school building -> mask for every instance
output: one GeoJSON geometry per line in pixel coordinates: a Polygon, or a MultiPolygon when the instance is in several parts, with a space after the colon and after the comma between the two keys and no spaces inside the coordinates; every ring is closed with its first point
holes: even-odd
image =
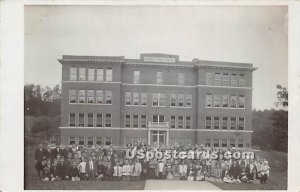
{"type": "Polygon", "coordinates": [[[190,61],[180,61],[178,55],[155,53],[140,54],[140,59],[127,59],[122,56],[88,56],[64,55],[58,60],[62,66],[61,128],[61,144],[71,144],[77,142],[81,145],[89,145],[98,144],[122,146],[135,140],[141,140],[149,144],[170,145],[177,144],[184,145],[197,143],[217,147],[226,147],[230,145],[240,148],[251,147],[252,122],[252,73],[255,69],[252,64],[201,60],[197,59],[190,61]]]}

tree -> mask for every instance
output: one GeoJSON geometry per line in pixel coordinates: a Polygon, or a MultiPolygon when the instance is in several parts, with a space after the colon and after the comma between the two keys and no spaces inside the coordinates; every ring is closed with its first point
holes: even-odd
{"type": "Polygon", "coordinates": [[[287,107],[288,105],[288,92],[286,88],[281,86],[282,85],[277,85],[276,88],[279,89],[277,93],[277,97],[278,101],[276,102],[275,103],[276,107],[277,106],[287,107]]]}
{"type": "Polygon", "coordinates": [[[37,118],[37,119],[30,130],[31,133],[34,134],[38,134],[44,136],[48,139],[53,135],[58,135],[59,131],[58,126],[59,128],[60,120],[60,116],[53,117],[51,118],[47,116],[41,116],[37,118]]]}

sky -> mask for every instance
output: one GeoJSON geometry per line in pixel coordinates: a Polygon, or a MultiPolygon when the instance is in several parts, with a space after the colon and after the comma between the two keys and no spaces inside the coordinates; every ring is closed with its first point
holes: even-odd
{"type": "Polygon", "coordinates": [[[167,5],[145,6],[125,6],[116,5],[112,6],[25,6],[25,84],[30,83],[46,86],[53,86],[61,82],[61,64],[56,60],[64,55],[124,56],[131,59],[138,59],[140,53],[163,53],[179,55],[181,61],[191,61],[194,57],[203,60],[225,61],[251,63],[258,68],[253,74],[253,108],[260,110],[275,108],[277,90],[275,85],[280,84],[287,87],[288,50],[287,15],[288,10],[286,6],[190,6],[186,5],[174,6],[167,5]]]}

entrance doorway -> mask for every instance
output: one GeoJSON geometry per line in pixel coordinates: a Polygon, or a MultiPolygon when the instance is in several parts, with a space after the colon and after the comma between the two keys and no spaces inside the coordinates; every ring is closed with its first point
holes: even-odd
{"type": "Polygon", "coordinates": [[[159,145],[159,146],[167,144],[166,143],[166,131],[151,131],[151,144],[154,144],[155,143],[159,145]]]}

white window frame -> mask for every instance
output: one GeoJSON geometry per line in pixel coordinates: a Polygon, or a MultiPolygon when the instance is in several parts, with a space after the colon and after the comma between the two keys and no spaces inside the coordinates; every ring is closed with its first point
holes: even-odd
{"type": "Polygon", "coordinates": [[[111,138],[109,140],[111,146],[112,142],[112,137],[103,137],[105,138],[104,145],[107,146],[106,144],[107,140],[107,138],[111,138]]]}
{"type": "Polygon", "coordinates": [[[211,118],[210,119],[210,129],[213,129],[213,116],[205,116],[205,129],[207,129],[207,117],[211,118]]]}
{"type": "Polygon", "coordinates": [[[185,119],[185,126],[184,124],[185,129],[191,129],[192,127],[192,117],[191,116],[185,116],[184,121],[185,119]],[[189,123],[190,121],[190,125],[189,126],[191,127],[187,128],[187,118],[189,117],[190,118],[189,123]]]}
{"type": "Polygon", "coordinates": [[[102,105],[103,103],[104,105],[104,91],[102,90],[96,90],[96,99],[95,103],[98,104],[102,105]],[[101,101],[102,99],[102,103],[98,103],[98,98],[102,98],[101,101]]]}
{"type": "Polygon", "coordinates": [[[93,90],[87,90],[87,103],[90,104],[94,104],[95,102],[95,91],[93,90]],[[89,102],[90,94],[91,92],[92,94],[92,103],[89,102]]]}
{"type": "Polygon", "coordinates": [[[76,103],[81,104],[85,104],[86,102],[86,90],[78,90],[78,95],[77,96],[78,102],[76,103]],[[80,92],[83,92],[84,94],[84,102],[82,103],[80,103],[80,97],[81,99],[80,92]]]}
{"type": "Polygon", "coordinates": [[[88,68],[88,81],[95,81],[95,69],[93,68],[88,68]]]}
{"type": "Polygon", "coordinates": [[[214,81],[213,85],[216,86],[221,86],[222,84],[221,77],[221,73],[220,72],[216,72],[215,74],[214,72],[214,81]]]}
{"type": "Polygon", "coordinates": [[[180,107],[184,107],[185,105],[185,95],[183,94],[178,94],[177,97],[177,103],[178,101],[177,106],[180,107]],[[180,101],[182,98],[182,106],[180,106],[180,101]]]}
{"type": "Polygon", "coordinates": [[[103,82],[104,80],[104,69],[102,68],[97,68],[97,75],[96,79],[97,77],[96,81],[98,81],[103,82]]]}
{"type": "Polygon", "coordinates": [[[239,95],[238,98],[238,104],[237,105],[239,109],[245,109],[245,101],[246,103],[245,95],[239,95]],[[241,101],[240,103],[240,98],[243,98],[243,107],[240,107],[241,101]]]}
{"type": "Polygon", "coordinates": [[[218,116],[214,116],[213,119],[213,129],[216,130],[220,130],[220,126],[221,122],[220,117],[218,116]],[[218,126],[219,128],[217,129],[215,129],[215,118],[216,118],[220,119],[218,121],[218,126]]]}
{"type": "Polygon", "coordinates": [[[163,93],[152,93],[152,106],[155,107],[165,107],[166,105],[166,101],[165,94],[163,93]],[[154,105],[153,103],[155,96],[157,99],[157,105],[154,105]],[[164,105],[161,104],[161,98],[164,98],[164,104],[163,102],[164,105]]]}
{"type": "Polygon", "coordinates": [[[105,104],[108,105],[112,105],[113,101],[111,100],[113,99],[112,96],[112,91],[110,90],[105,90],[105,104]],[[109,101],[108,97],[109,99],[108,95],[110,95],[110,103],[106,103],[109,101]]]}
{"type": "Polygon", "coordinates": [[[179,129],[184,129],[185,125],[184,124],[184,119],[185,119],[183,115],[178,115],[177,118],[177,128],[179,129]],[[179,127],[179,123],[180,121],[179,120],[181,116],[182,118],[182,127],[181,128],[179,127]]]}
{"type": "Polygon", "coordinates": [[[124,127],[127,128],[131,128],[132,127],[131,116],[133,116],[129,114],[125,114],[125,116],[124,127]],[[126,127],[127,123],[127,117],[126,116],[129,116],[129,127],[127,125],[126,127]]]}
{"type": "Polygon", "coordinates": [[[237,126],[237,130],[245,130],[245,117],[238,117],[237,119],[238,121],[237,126]],[[243,118],[243,129],[240,129],[240,118],[243,118]]]}
{"type": "Polygon", "coordinates": [[[237,130],[238,121],[237,123],[238,120],[237,117],[230,117],[230,130],[237,130]],[[232,124],[233,126],[232,122],[232,118],[235,118],[235,129],[232,129],[232,124]]]}
{"type": "Polygon", "coordinates": [[[221,102],[221,106],[222,108],[229,108],[230,102],[230,96],[228,95],[222,95],[221,102]],[[227,102],[225,103],[224,102],[224,98],[226,98],[227,102]],[[224,107],[224,104],[228,104],[227,105],[227,107],[226,106],[224,107]]]}
{"type": "Polygon", "coordinates": [[[237,108],[238,103],[238,99],[237,95],[230,95],[230,108],[235,109],[237,108]],[[236,102],[234,108],[232,105],[232,98],[236,98],[235,99],[236,102]]]}
{"type": "Polygon", "coordinates": [[[103,118],[103,113],[96,113],[95,124],[94,123],[95,127],[105,127],[103,126],[103,122],[104,116],[103,118]],[[98,122],[98,114],[102,115],[101,116],[101,126],[97,126],[98,122]]]}
{"type": "Polygon", "coordinates": [[[148,100],[147,99],[147,93],[141,93],[141,99],[140,104],[141,106],[145,106],[146,108],[148,100]],[[145,98],[145,105],[143,105],[143,101],[145,98]]]}
{"type": "Polygon", "coordinates": [[[132,92],[125,92],[125,106],[131,106],[133,104],[132,97],[132,92]],[[127,102],[127,98],[128,100],[127,96],[130,96],[129,100],[130,98],[130,102],[128,105],[127,102]]]}
{"type": "Polygon", "coordinates": [[[219,108],[222,107],[222,95],[218,94],[214,94],[213,99],[213,103],[214,103],[213,107],[215,108],[219,108]],[[216,106],[216,104],[219,104],[219,106],[216,106]]]}
{"type": "Polygon", "coordinates": [[[205,107],[208,108],[212,108],[213,106],[213,94],[207,93],[205,96],[205,107]],[[210,102],[211,106],[208,106],[208,102],[210,96],[210,98],[211,104],[210,102]]]}
{"type": "Polygon", "coordinates": [[[239,87],[245,87],[246,85],[246,79],[244,78],[246,78],[245,74],[239,74],[238,77],[239,80],[237,81],[239,81],[238,84],[239,87]],[[240,77],[243,76],[243,78],[240,77]]]}
{"type": "Polygon", "coordinates": [[[132,104],[135,106],[139,106],[140,104],[140,94],[137,92],[133,92],[132,95],[133,97],[132,102],[133,100],[132,104]],[[137,100],[137,104],[135,104],[136,102],[137,100]]]}
{"type": "Polygon", "coordinates": [[[86,81],[86,68],[79,68],[79,81],[86,81]],[[85,78],[82,77],[83,75],[84,77],[85,78]]]}
{"type": "Polygon", "coordinates": [[[214,73],[210,72],[206,72],[205,77],[205,83],[206,85],[213,86],[214,84],[214,73]],[[211,80],[211,82],[208,81],[211,80]]]}
{"type": "Polygon", "coordinates": [[[177,119],[175,115],[171,115],[170,118],[170,128],[172,129],[176,129],[177,128],[176,124],[177,126],[176,121],[177,119]],[[174,117],[174,127],[172,127],[172,117],[174,117]]]}
{"type": "Polygon", "coordinates": [[[77,81],[77,72],[78,74],[77,68],[73,67],[71,67],[70,70],[70,79],[69,77],[70,81],[77,81]]]}
{"type": "Polygon", "coordinates": [[[229,73],[223,73],[222,76],[222,84],[221,82],[222,86],[229,86],[229,73]]]}
{"type": "Polygon", "coordinates": [[[78,127],[85,127],[85,113],[78,113],[78,127]],[[83,114],[83,126],[80,126],[80,114],[83,114]]]}
{"type": "Polygon", "coordinates": [[[94,114],[92,113],[88,113],[87,116],[87,127],[95,127],[94,120],[94,114]],[[89,115],[92,114],[92,126],[89,126],[89,115]]]}
{"type": "Polygon", "coordinates": [[[222,117],[221,128],[223,130],[230,130],[227,128],[229,128],[228,124],[229,126],[229,117],[225,116],[222,117]],[[228,118],[227,119],[226,129],[223,129],[224,125],[224,118],[228,118]]]}
{"type": "Polygon", "coordinates": [[[176,107],[177,105],[177,94],[172,93],[171,95],[170,93],[170,107],[176,107]],[[175,98],[175,102],[173,106],[172,104],[172,96],[174,100],[175,98]]]}
{"type": "Polygon", "coordinates": [[[143,128],[147,128],[147,115],[145,114],[143,115],[141,115],[140,118],[140,127],[143,128]],[[142,116],[145,116],[145,127],[142,127],[142,116]]]}
{"type": "Polygon", "coordinates": [[[236,74],[231,74],[230,77],[230,86],[233,87],[237,87],[238,85],[238,81],[237,83],[238,79],[238,75],[236,74]],[[232,78],[235,77],[235,79],[232,78]]]}
{"type": "Polygon", "coordinates": [[[112,82],[113,78],[113,69],[111,68],[106,68],[105,77],[105,81],[108,82],[112,82]]]}
{"type": "Polygon", "coordinates": [[[107,125],[107,115],[110,115],[110,126],[109,127],[112,127],[112,114],[111,113],[105,114],[105,121],[104,119],[105,125],[103,126],[108,127],[107,125]]]}
{"type": "Polygon", "coordinates": [[[69,104],[76,104],[77,102],[77,90],[69,90],[69,104]],[[73,103],[71,103],[71,95],[73,95],[73,94],[70,93],[74,92],[74,97],[75,102],[73,103]]]}
{"type": "Polygon", "coordinates": [[[185,97],[185,107],[191,108],[192,106],[192,94],[186,94],[185,97]],[[188,99],[189,98],[190,98],[190,102],[191,101],[189,106],[187,105],[188,101],[187,103],[188,99]]]}
{"type": "Polygon", "coordinates": [[[139,118],[140,120],[139,115],[135,114],[133,115],[132,116],[132,126],[133,128],[137,128],[139,127],[139,118]],[[135,127],[134,124],[134,116],[137,116],[137,126],[135,127]]]}
{"type": "Polygon", "coordinates": [[[76,113],[69,113],[69,124],[68,123],[69,127],[76,127],[76,113]],[[71,114],[74,114],[74,126],[69,125],[72,123],[71,122],[71,114]]]}

